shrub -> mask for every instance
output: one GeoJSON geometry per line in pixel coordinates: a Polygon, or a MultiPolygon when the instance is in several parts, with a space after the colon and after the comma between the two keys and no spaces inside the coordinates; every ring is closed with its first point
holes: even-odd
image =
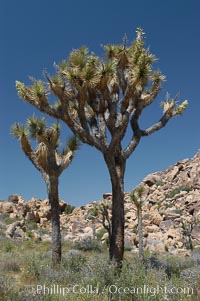
{"type": "Polygon", "coordinates": [[[88,238],[86,239],[85,239],[75,242],[73,246],[74,249],[85,251],[91,251],[100,252],[102,251],[102,247],[99,241],[98,241],[94,239],[88,238]]]}
{"type": "Polygon", "coordinates": [[[99,209],[97,205],[94,205],[94,207],[89,209],[86,215],[86,219],[88,219],[92,217],[97,217],[99,213],[99,209]]]}
{"type": "Polygon", "coordinates": [[[63,256],[63,261],[62,263],[65,268],[72,273],[81,271],[83,267],[86,262],[86,258],[82,255],[80,251],[71,249],[73,250],[71,250],[63,256]]]}
{"type": "Polygon", "coordinates": [[[10,218],[10,214],[8,213],[2,213],[4,214],[0,214],[0,220],[7,225],[11,224],[17,221],[19,221],[22,219],[18,217],[14,218],[10,218]]]}
{"type": "Polygon", "coordinates": [[[186,191],[188,192],[192,190],[192,189],[191,187],[186,185],[183,185],[174,189],[170,192],[167,194],[166,193],[166,198],[172,198],[177,194],[178,194],[182,191],[186,191]]]}
{"type": "Polygon", "coordinates": [[[20,267],[19,260],[18,258],[12,257],[10,256],[6,258],[5,256],[3,257],[1,257],[0,262],[0,270],[4,272],[18,272],[20,271],[20,267]]]}
{"type": "Polygon", "coordinates": [[[75,249],[81,250],[84,251],[94,251],[101,252],[101,244],[96,240],[89,238],[88,239],[84,239],[80,241],[75,243],[75,249]]]}
{"type": "Polygon", "coordinates": [[[101,241],[102,238],[105,233],[109,233],[108,232],[105,228],[102,228],[101,230],[96,233],[97,240],[100,241],[101,241]]]}
{"type": "Polygon", "coordinates": [[[13,241],[9,240],[5,240],[5,241],[3,245],[3,250],[8,253],[12,252],[15,248],[15,245],[13,241]]]}
{"type": "Polygon", "coordinates": [[[66,204],[64,212],[66,214],[71,214],[76,207],[72,205],[68,204],[66,204]]]}

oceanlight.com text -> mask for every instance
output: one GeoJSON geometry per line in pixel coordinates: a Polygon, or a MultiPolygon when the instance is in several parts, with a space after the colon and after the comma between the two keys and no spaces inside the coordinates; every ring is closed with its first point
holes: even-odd
{"type": "Polygon", "coordinates": [[[70,293],[77,294],[83,294],[98,295],[102,294],[121,295],[128,295],[126,294],[135,295],[144,295],[155,296],[158,294],[168,295],[179,294],[183,294],[189,296],[193,295],[193,287],[175,287],[159,286],[153,287],[148,285],[144,285],[139,287],[126,287],[118,286],[114,284],[102,288],[95,286],[89,284],[84,286],[82,285],[76,284],[72,286],[66,287],[68,286],[56,285],[58,284],[47,286],[45,284],[39,285],[34,289],[36,294],[43,295],[59,295],[66,296],[70,293]]]}

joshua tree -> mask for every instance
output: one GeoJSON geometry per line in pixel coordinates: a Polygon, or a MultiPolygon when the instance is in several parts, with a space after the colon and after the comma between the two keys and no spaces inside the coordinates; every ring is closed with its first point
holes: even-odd
{"type": "Polygon", "coordinates": [[[143,262],[144,260],[144,256],[143,239],[143,234],[142,217],[142,207],[144,203],[145,200],[143,199],[142,198],[144,191],[144,186],[138,186],[130,195],[131,199],[134,203],[137,209],[138,223],[138,231],[139,249],[139,256],[141,261],[143,262]]]}
{"type": "Polygon", "coordinates": [[[150,135],[164,127],[172,117],[183,113],[187,105],[187,100],[177,106],[176,99],[167,99],[162,102],[163,108],[163,114],[160,120],[146,129],[141,129],[139,119],[144,109],[153,103],[161,89],[161,84],[165,78],[158,70],[154,72],[152,68],[155,58],[145,46],[143,38],[144,34],[142,30],[138,28],[136,40],[128,46],[126,36],[121,45],[105,45],[105,58],[101,59],[85,47],[72,51],[68,59],[55,66],[57,71],[55,76],[51,77],[46,73],[47,84],[39,80],[34,80],[33,85],[29,86],[17,81],[16,86],[19,97],[25,100],[43,112],[65,122],[72,131],[79,136],[82,141],[94,147],[101,152],[109,172],[112,186],[112,231],[109,251],[111,260],[116,260],[119,266],[123,259],[124,247],[124,178],[126,162],[137,146],[142,138],[150,135]],[[48,97],[52,93],[58,100],[52,105],[52,97],[48,97]],[[124,140],[126,132],[130,135],[129,139],[124,140]],[[124,141],[128,142],[124,147],[124,141]]]}
{"type": "Polygon", "coordinates": [[[61,259],[61,244],[60,221],[59,213],[60,215],[59,197],[58,188],[59,184],[58,179],[61,174],[69,165],[72,161],[75,152],[78,147],[78,141],[76,137],[70,138],[64,149],[60,152],[58,151],[60,132],[60,127],[58,123],[47,128],[45,118],[37,118],[33,116],[27,120],[27,122],[25,126],[19,123],[14,124],[11,129],[11,134],[20,140],[21,147],[25,154],[39,171],[44,179],[47,189],[48,196],[51,208],[52,232],[52,261],[54,265],[60,263],[61,259]],[[38,144],[34,151],[31,145],[31,139],[37,140],[38,144]]]}
{"type": "Polygon", "coordinates": [[[102,222],[104,229],[106,229],[108,233],[109,242],[111,241],[112,231],[112,224],[111,219],[109,215],[109,210],[108,212],[109,205],[104,203],[103,202],[100,206],[100,210],[102,215],[102,222]]]}

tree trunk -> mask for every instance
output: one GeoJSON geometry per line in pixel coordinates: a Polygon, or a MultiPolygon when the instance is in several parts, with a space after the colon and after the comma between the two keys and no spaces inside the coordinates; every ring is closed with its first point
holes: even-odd
{"type": "Polygon", "coordinates": [[[109,250],[110,260],[116,262],[118,267],[122,267],[122,264],[124,252],[124,180],[125,162],[124,158],[120,155],[113,157],[113,155],[105,155],[104,158],[108,167],[112,185],[112,223],[110,243],[109,250]]]}
{"type": "Polygon", "coordinates": [[[139,248],[139,257],[141,261],[144,261],[144,255],[143,240],[143,236],[142,221],[142,210],[139,206],[138,208],[138,232],[139,248]]]}
{"type": "Polygon", "coordinates": [[[56,176],[50,176],[49,179],[47,186],[48,194],[49,201],[51,206],[51,212],[52,232],[52,262],[54,266],[60,263],[61,261],[61,242],[60,221],[60,208],[59,204],[58,185],[58,177],[56,176]]]}

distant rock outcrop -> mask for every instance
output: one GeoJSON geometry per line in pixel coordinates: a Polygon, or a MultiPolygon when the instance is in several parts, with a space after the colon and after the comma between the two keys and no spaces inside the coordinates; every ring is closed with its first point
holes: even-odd
{"type": "MultiPolygon", "coordinates": [[[[168,252],[176,254],[188,254],[191,247],[195,248],[200,245],[200,151],[191,159],[186,159],[178,162],[164,171],[153,173],[144,178],[140,184],[145,187],[144,196],[145,202],[143,208],[144,244],[146,249],[155,252],[168,252]]],[[[102,214],[100,208],[102,203],[107,204],[108,211],[110,219],[112,218],[111,205],[112,193],[104,193],[102,200],[90,203],[88,205],[77,207],[72,211],[72,207],[63,201],[60,201],[60,207],[61,213],[60,218],[64,239],[74,241],[97,237],[104,240],[109,236],[104,232],[102,214]]],[[[43,201],[33,198],[26,203],[19,195],[10,195],[7,202],[0,201],[0,214],[7,214],[11,218],[26,221],[35,222],[38,228],[45,228],[51,232],[51,211],[48,199],[43,201]]],[[[129,193],[125,193],[125,245],[132,246],[133,250],[137,251],[138,246],[137,227],[137,212],[133,203],[131,202],[129,193]]],[[[15,227],[19,229],[19,225],[14,223],[13,226],[8,226],[7,232],[7,236],[14,237],[15,227]]],[[[37,237],[33,230],[33,237],[37,237]]],[[[45,236],[40,239],[46,239],[45,236]]],[[[23,229],[23,221],[21,226],[23,229]]]]}

